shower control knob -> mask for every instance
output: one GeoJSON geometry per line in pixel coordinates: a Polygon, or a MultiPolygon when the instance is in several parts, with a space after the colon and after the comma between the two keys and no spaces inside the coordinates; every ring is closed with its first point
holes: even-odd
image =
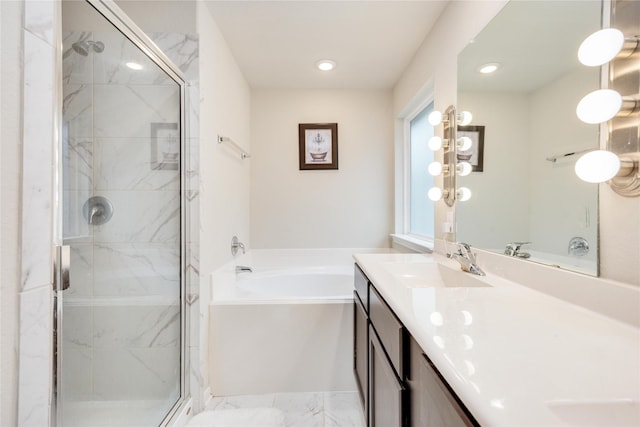
{"type": "Polygon", "coordinates": [[[83,206],[83,215],[89,225],[100,225],[104,224],[110,220],[113,214],[113,206],[107,198],[100,196],[95,196],[88,199],[83,206]]]}

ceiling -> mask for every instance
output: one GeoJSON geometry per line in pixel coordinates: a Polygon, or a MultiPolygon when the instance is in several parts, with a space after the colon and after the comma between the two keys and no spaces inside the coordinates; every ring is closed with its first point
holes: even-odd
{"type": "Polygon", "coordinates": [[[308,0],[286,1],[240,1],[206,1],[208,6],[241,70],[252,88],[338,89],[388,89],[394,86],[433,26],[448,0],[388,1],[318,1],[308,0]],[[319,59],[332,59],[338,66],[331,72],[321,72],[314,67],[319,59]]]}
{"type": "Polygon", "coordinates": [[[469,91],[494,91],[529,92],[545,85],[572,70],[581,66],[577,58],[577,49],[584,38],[600,27],[601,4],[596,1],[561,1],[556,0],[547,2],[535,1],[511,1],[501,11],[461,53],[458,58],[458,89],[469,91]],[[501,63],[501,68],[491,75],[479,74],[478,69],[482,64],[501,63]]]}

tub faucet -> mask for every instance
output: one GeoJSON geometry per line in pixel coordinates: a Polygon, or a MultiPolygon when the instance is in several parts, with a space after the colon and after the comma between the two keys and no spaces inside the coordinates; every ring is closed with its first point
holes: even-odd
{"type": "Polygon", "coordinates": [[[575,256],[582,256],[586,255],[589,251],[589,244],[587,240],[581,237],[575,237],[570,240],[568,248],[568,254],[575,256]]]}
{"type": "Polygon", "coordinates": [[[244,272],[252,272],[252,268],[247,266],[245,266],[237,265],[235,268],[236,275],[237,274],[244,272]]]}
{"type": "Polygon", "coordinates": [[[461,242],[456,243],[457,247],[457,251],[452,253],[447,253],[447,257],[455,260],[459,262],[462,270],[476,275],[484,276],[485,274],[482,270],[476,263],[476,255],[472,252],[469,244],[461,242]]]}
{"type": "Polygon", "coordinates": [[[238,251],[238,249],[241,249],[243,254],[245,254],[245,245],[239,241],[238,237],[237,236],[233,236],[231,244],[231,250],[232,256],[236,255],[238,251]]]}

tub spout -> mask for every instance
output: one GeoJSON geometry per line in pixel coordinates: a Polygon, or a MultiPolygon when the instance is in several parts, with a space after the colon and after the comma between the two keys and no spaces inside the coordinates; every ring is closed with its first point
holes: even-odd
{"type": "Polygon", "coordinates": [[[236,275],[237,274],[244,272],[252,272],[252,268],[251,267],[238,265],[235,268],[236,275]]]}

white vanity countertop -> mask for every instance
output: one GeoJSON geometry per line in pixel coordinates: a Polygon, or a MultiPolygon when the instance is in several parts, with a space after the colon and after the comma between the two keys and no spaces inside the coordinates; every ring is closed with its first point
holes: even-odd
{"type": "Polygon", "coordinates": [[[356,261],[479,423],[486,426],[547,426],[590,425],[615,426],[640,425],[640,330],[629,325],[490,274],[484,277],[473,276],[491,287],[422,287],[409,275],[401,276],[389,272],[389,263],[396,265],[438,263],[459,271],[458,263],[436,254],[355,254],[356,261]]]}

